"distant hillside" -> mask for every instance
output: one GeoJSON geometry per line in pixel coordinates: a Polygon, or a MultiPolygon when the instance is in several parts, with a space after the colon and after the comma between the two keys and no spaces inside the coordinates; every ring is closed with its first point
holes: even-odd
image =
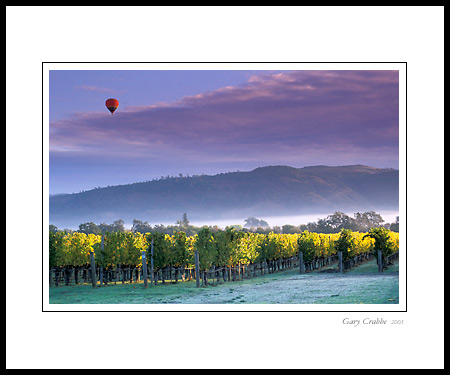
{"type": "Polygon", "coordinates": [[[348,212],[375,210],[397,210],[399,202],[399,171],[394,169],[381,169],[359,165],[334,167],[318,166],[299,168],[284,166],[270,166],[257,168],[249,172],[235,172],[218,174],[213,176],[175,177],[153,181],[107,187],[73,194],[55,195],[50,197],[50,222],[60,227],[76,227],[83,222],[110,223],[115,220],[122,219],[127,222],[137,219],[156,224],[163,222],[174,222],[182,217],[182,213],[187,213],[190,220],[205,220],[255,216],[257,217],[307,214],[309,213],[343,211],[348,212]]]}

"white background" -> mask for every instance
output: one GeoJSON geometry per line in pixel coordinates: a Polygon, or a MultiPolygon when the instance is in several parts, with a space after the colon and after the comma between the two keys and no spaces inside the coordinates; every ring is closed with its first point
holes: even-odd
{"type": "MultiPolygon", "coordinates": [[[[7,196],[6,255],[6,368],[15,368],[363,368],[443,368],[444,344],[444,289],[443,222],[444,152],[444,7],[295,7],[6,7],[7,154],[6,161],[7,196]],[[42,197],[48,177],[42,167],[42,145],[41,74],[42,62],[95,62],[407,62],[407,137],[402,140],[400,151],[401,190],[406,192],[407,207],[400,208],[407,218],[401,217],[403,243],[407,242],[408,261],[407,278],[407,313],[286,312],[105,312],[42,312],[42,197]],[[341,324],[345,317],[353,319],[375,318],[404,319],[403,325],[353,326],[341,324]],[[24,268],[29,269],[29,279],[19,278],[16,272],[24,268]],[[99,340],[103,333],[110,335],[106,342],[99,340]]],[[[44,167],[49,160],[44,151],[44,167]]],[[[401,111],[400,124],[406,122],[401,111]]]]}

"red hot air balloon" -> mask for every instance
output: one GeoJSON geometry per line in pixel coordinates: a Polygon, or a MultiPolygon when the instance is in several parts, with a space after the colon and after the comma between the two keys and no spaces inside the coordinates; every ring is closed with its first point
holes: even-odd
{"type": "Polygon", "coordinates": [[[118,108],[119,104],[118,100],[113,98],[109,98],[111,99],[107,99],[105,105],[106,103],[106,106],[113,116],[114,111],[118,108]]]}

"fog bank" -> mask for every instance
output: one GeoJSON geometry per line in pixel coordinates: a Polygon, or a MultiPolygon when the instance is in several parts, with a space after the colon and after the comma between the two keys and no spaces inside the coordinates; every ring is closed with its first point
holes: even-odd
{"type": "MultiPolygon", "coordinates": [[[[329,215],[333,214],[335,212],[330,212],[328,213],[306,214],[302,215],[282,216],[273,216],[257,217],[257,219],[264,220],[268,223],[270,227],[277,226],[282,226],[288,224],[298,226],[302,224],[307,224],[311,222],[316,222],[320,219],[324,219],[329,215]]],[[[213,220],[190,220],[190,224],[194,226],[200,227],[205,225],[209,226],[213,226],[217,225],[218,227],[223,229],[228,226],[235,225],[240,225],[244,226],[246,217],[244,218],[240,217],[236,218],[213,220]]],[[[396,217],[399,216],[399,212],[394,210],[389,211],[376,211],[383,219],[385,223],[392,223],[396,221],[396,217]]],[[[176,224],[173,222],[163,222],[159,223],[149,223],[153,226],[156,224],[162,224],[167,226],[176,224]]],[[[354,212],[343,212],[352,218],[354,216],[354,212]]],[[[126,228],[131,228],[131,225],[124,224],[126,228]]]]}

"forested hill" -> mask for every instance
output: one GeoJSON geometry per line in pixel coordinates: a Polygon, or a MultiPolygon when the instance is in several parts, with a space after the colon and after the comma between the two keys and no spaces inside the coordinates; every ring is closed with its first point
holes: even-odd
{"type": "Polygon", "coordinates": [[[85,222],[110,222],[120,219],[130,222],[134,219],[144,220],[150,223],[175,222],[186,212],[191,220],[237,218],[291,215],[339,211],[350,212],[374,210],[398,210],[399,198],[399,171],[395,169],[381,169],[359,165],[334,167],[318,166],[299,168],[284,166],[270,166],[257,168],[248,172],[236,172],[188,177],[170,177],[158,180],[100,188],[84,192],[50,196],[50,223],[63,227],[73,227],[85,222]]]}

